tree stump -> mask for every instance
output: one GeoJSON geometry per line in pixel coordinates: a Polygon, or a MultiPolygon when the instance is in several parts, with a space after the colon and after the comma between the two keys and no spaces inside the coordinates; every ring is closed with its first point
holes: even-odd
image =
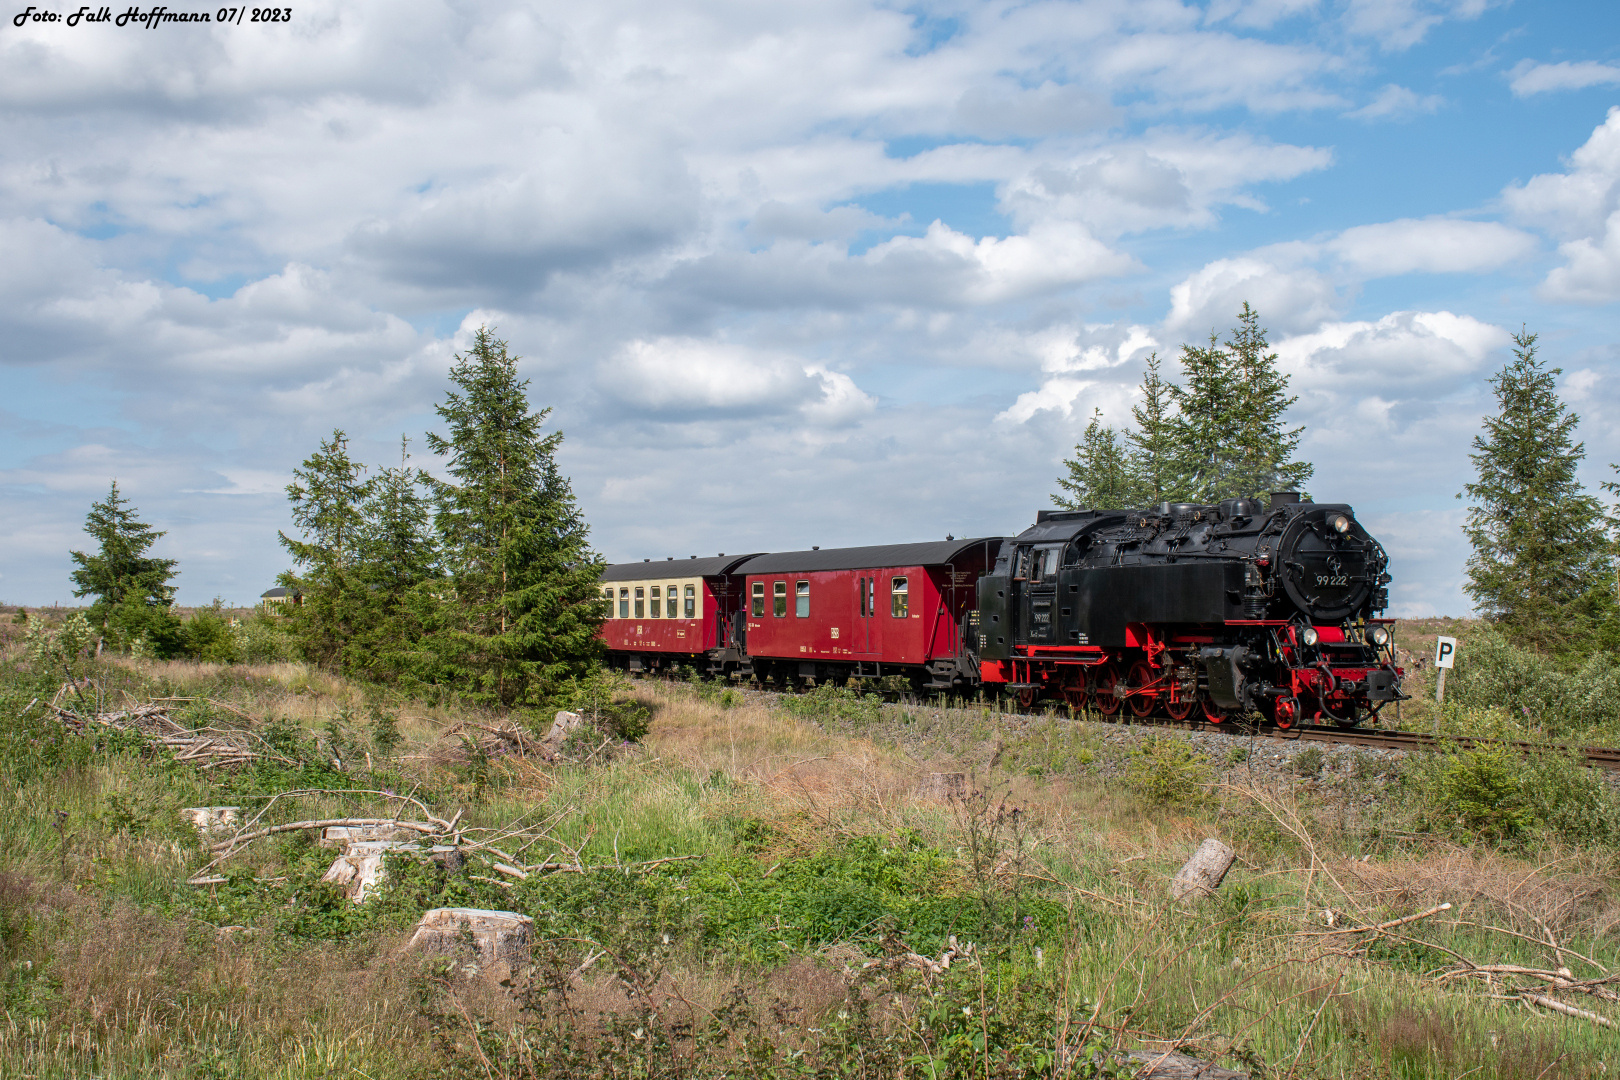
{"type": "Polygon", "coordinates": [[[585,718],[580,714],[568,711],[558,711],[555,716],[553,724],[542,741],[542,746],[547,753],[554,756],[560,753],[570,734],[585,724],[585,718]]]}
{"type": "Polygon", "coordinates": [[[1235,851],[1217,839],[1207,838],[1175,875],[1170,885],[1171,897],[1177,901],[1212,895],[1219,887],[1235,859],[1235,851]]]}
{"type": "Polygon", "coordinates": [[[426,857],[451,872],[460,869],[464,861],[464,855],[454,845],[437,845],[424,849],[414,843],[391,840],[349,841],[321,880],[339,885],[355,904],[363,903],[375,893],[384,877],[384,859],[388,853],[402,853],[426,857]]]}
{"type": "Polygon", "coordinates": [[[967,795],[966,774],[959,772],[936,773],[923,774],[918,784],[916,794],[918,798],[941,801],[962,800],[967,795]]]}
{"type": "Polygon", "coordinates": [[[430,910],[423,915],[408,945],[408,949],[454,957],[476,973],[492,974],[491,968],[503,967],[509,974],[529,964],[533,932],[533,918],[512,912],[464,908],[440,908],[430,910]]]}
{"type": "Polygon", "coordinates": [[[240,808],[232,806],[200,807],[185,808],[180,811],[181,818],[191,823],[204,838],[219,833],[233,832],[240,823],[240,808]]]}

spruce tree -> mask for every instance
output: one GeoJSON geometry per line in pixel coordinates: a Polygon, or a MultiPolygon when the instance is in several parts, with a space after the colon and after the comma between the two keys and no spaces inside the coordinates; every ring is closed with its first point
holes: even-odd
{"type": "Polygon", "coordinates": [[[596,588],[603,561],[587,545],[588,528],[554,459],[563,434],[541,430],[550,410],[529,412],[527,381],[518,378],[516,357],[483,326],[466,354],[460,354],[450,376],[456,387],[436,409],[448,428],[447,435],[428,434],[428,447],[447,459],[448,480],[434,480],[435,520],[447,572],[448,595],[436,608],[435,632],[425,641],[434,653],[433,680],[478,699],[508,705],[538,703],[568,678],[588,675],[601,653],[597,634],[603,615],[596,588]]]}
{"type": "Polygon", "coordinates": [[[356,577],[365,591],[367,618],[351,649],[354,665],[376,679],[389,681],[411,670],[424,629],[420,588],[437,577],[438,548],[432,526],[432,507],[421,491],[426,477],[409,465],[408,439],[402,436],[399,467],[379,469],[370,481],[370,492],[364,505],[356,577]]]}
{"type": "Polygon", "coordinates": [[[291,553],[300,572],[282,574],[280,582],[302,594],[292,613],[293,625],[307,659],[322,665],[345,668],[345,647],[366,618],[369,599],[355,567],[364,555],[365,507],[374,490],[374,482],[364,479],[365,466],[349,457],[347,435],[339,429],[294,471],[295,481],[286,487],[293,521],[305,538],[297,540],[278,532],[281,544],[291,553]]]}
{"type": "Polygon", "coordinates": [[[108,633],[120,647],[126,648],[142,638],[157,656],[165,659],[178,649],[180,642],[180,620],[171,613],[177,560],[150,557],[147,553],[156,541],[167,534],[139,520],[137,509],[122,497],[115,479],[105,500],[93,503],[84,530],[100,544],[95,554],[72,550],[70,557],[80,568],[71,573],[75,597],[96,596],[88,620],[108,633]]]}
{"type": "Polygon", "coordinates": [[[1277,369],[1278,354],[1269,350],[1266,330],[1259,326],[1258,315],[1245,301],[1238,315],[1239,324],[1224,345],[1230,368],[1229,380],[1236,396],[1230,415],[1231,430],[1224,435],[1232,468],[1226,497],[1258,498],[1276,490],[1300,491],[1315,471],[1312,464],[1291,460],[1303,436],[1304,426],[1288,428],[1283,420],[1284,412],[1297,401],[1297,396],[1286,396],[1289,378],[1277,369]]]}
{"type": "Polygon", "coordinates": [[[1133,407],[1132,412],[1136,427],[1123,433],[1129,455],[1128,468],[1135,478],[1141,501],[1149,503],[1184,501],[1186,497],[1186,469],[1176,437],[1176,414],[1172,386],[1159,375],[1161,362],[1155,352],[1149,358],[1140,391],[1142,401],[1133,407]]]}
{"type": "Polygon", "coordinates": [[[1546,367],[1537,357],[1536,336],[1522,329],[1514,338],[1513,358],[1490,380],[1500,412],[1485,418],[1483,431],[1472,441],[1477,480],[1464,488],[1470,504],[1464,529],[1473,549],[1465,588],[1482,614],[1494,620],[1520,645],[1554,651],[1589,630],[1581,601],[1595,589],[1607,589],[1610,557],[1602,506],[1585,492],[1576,474],[1586,450],[1574,437],[1579,418],[1561,401],[1555,381],[1562,369],[1546,367]]]}
{"type": "Polygon", "coordinates": [[[1182,472],[1181,488],[1188,501],[1212,502],[1232,496],[1233,467],[1230,441],[1238,420],[1236,409],[1240,391],[1235,384],[1231,357],[1219,346],[1217,337],[1212,331],[1207,346],[1183,345],[1179,361],[1182,382],[1169,386],[1169,394],[1176,407],[1172,438],[1182,472]]]}
{"type": "Polygon", "coordinates": [[[1113,428],[1103,425],[1100,409],[1094,409],[1092,417],[1075,449],[1074,457],[1064,461],[1068,476],[1058,478],[1059,485],[1069,495],[1053,494],[1054,503],[1064,509],[1118,509],[1138,504],[1139,490],[1118,433],[1113,428]]]}

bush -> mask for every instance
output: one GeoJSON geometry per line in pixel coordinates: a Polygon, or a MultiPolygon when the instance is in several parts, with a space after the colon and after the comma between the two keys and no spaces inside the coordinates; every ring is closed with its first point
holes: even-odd
{"type": "Polygon", "coordinates": [[[1528,717],[1552,735],[1570,734],[1596,726],[1620,722],[1620,665],[1604,653],[1595,653],[1573,670],[1563,670],[1556,661],[1535,652],[1514,646],[1500,633],[1489,629],[1470,638],[1467,651],[1460,651],[1447,690],[1448,703],[1473,708],[1505,707],[1518,717],[1528,717]]]}
{"type": "Polygon", "coordinates": [[[863,724],[876,723],[881,717],[881,702],[875,697],[866,696],[850,688],[824,684],[800,695],[784,696],[780,703],[783,710],[800,718],[816,722],[840,721],[863,724]]]}
{"type": "Polygon", "coordinates": [[[1191,802],[1200,796],[1210,777],[1208,765],[1184,740],[1154,735],[1148,738],[1130,755],[1126,771],[1126,784],[1148,802],[1161,805],[1191,802]]]}
{"type": "Polygon", "coordinates": [[[232,628],[234,654],[240,663],[263,664],[294,661],[298,658],[298,646],[284,620],[261,612],[232,628]]]}
{"type": "Polygon", "coordinates": [[[222,612],[222,602],[216,598],[211,607],[199,609],[190,620],[184,623],[181,633],[183,651],[186,656],[207,662],[228,664],[238,662],[237,643],[233,628],[222,612]]]}
{"type": "Polygon", "coordinates": [[[1527,756],[1503,746],[1481,746],[1448,754],[1414,758],[1408,765],[1406,779],[1426,824],[1463,840],[1478,839],[1522,847],[1540,840],[1581,847],[1615,844],[1620,838],[1620,795],[1575,753],[1550,752],[1527,756]]]}

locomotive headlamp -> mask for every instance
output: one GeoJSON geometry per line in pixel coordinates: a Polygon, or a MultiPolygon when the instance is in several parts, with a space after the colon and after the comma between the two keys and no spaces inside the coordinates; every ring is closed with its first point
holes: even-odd
{"type": "Polygon", "coordinates": [[[1379,625],[1368,628],[1366,634],[1367,638],[1373,645],[1381,647],[1387,644],[1390,637],[1388,629],[1383,626],[1379,625]]]}
{"type": "Polygon", "coordinates": [[[1313,646],[1317,645],[1320,636],[1317,630],[1313,627],[1307,627],[1302,633],[1301,638],[1305,645],[1309,646],[1313,646]]]}
{"type": "Polygon", "coordinates": [[[1334,516],[1331,520],[1330,524],[1335,531],[1341,534],[1348,532],[1350,525],[1350,519],[1346,516],[1341,514],[1334,516]]]}

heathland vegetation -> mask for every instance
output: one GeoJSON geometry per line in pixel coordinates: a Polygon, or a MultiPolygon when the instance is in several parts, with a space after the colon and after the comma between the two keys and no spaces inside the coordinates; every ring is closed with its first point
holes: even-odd
{"type": "MultiPolygon", "coordinates": [[[[1571,752],[1573,744],[1620,744],[1620,665],[1616,665],[1607,523],[1578,500],[1581,445],[1529,335],[1495,382],[1500,410],[1475,445],[1471,579],[1486,619],[1403,621],[1395,630],[1409,676],[1401,726],[1513,740],[1409,755],[1305,751],[1256,737],[1150,736],[1060,713],[1011,716],[994,699],[895,701],[831,685],[794,697],[699,681],[626,681],[597,667],[597,559],[548,434],[503,343],[482,330],[455,368],[430,447],[447,469],[363,468],[338,430],[302,463],[290,488],[291,614],[174,608],[175,563],[150,556],[159,534],[113,489],[86,522],[98,550],[73,553],[85,611],[11,611],[0,625],[0,1077],[1125,1077],[1172,1051],[1258,1078],[1606,1078],[1615,1075],[1620,974],[1620,787],[1571,752]],[[440,906],[512,910],[535,920],[532,966],[478,973],[404,948],[417,919],[440,906]],[[365,904],[326,877],[334,858],[299,821],[421,820],[454,859],[392,854],[365,904]],[[1213,897],[1175,903],[1166,883],[1205,836],[1230,843],[1238,859],[1213,897]],[[1439,632],[1464,639],[1443,713],[1419,664],[1439,632]],[[284,827],[237,848],[181,817],[198,807],[238,807],[244,833],[284,827]],[[564,741],[540,742],[559,707],[585,717],[564,741]],[[1568,554],[1569,573],[1528,572],[1568,554]]],[[[1290,398],[1252,310],[1226,342],[1185,350],[1181,385],[1146,385],[1131,455],[1159,446],[1163,475],[1148,477],[1114,439],[1135,499],[1224,497],[1310,477],[1281,418],[1290,398]],[[1187,417],[1224,402],[1232,379],[1267,398],[1253,433],[1213,450],[1187,417]]],[[[1076,499],[1106,501],[1089,466],[1070,474],[1076,499]]]]}

